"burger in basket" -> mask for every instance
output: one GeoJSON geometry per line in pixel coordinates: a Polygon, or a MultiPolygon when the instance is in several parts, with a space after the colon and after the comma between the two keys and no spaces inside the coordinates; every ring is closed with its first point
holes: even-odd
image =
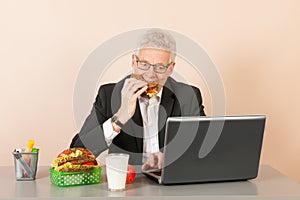
{"type": "Polygon", "coordinates": [[[90,170],[99,167],[94,155],[89,151],[87,149],[81,148],[71,148],[63,151],[54,159],[51,165],[52,168],[57,171],[62,172],[82,172],[90,170]]]}
{"type": "MultiPolygon", "coordinates": [[[[162,87],[160,83],[159,85],[159,82],[151,82],[146,86],[148,86],[147,90],[141,95],[142,97],[150,99],[150,98],[155,97],[158,92],[161,88],[162,87]]],[[[134,79],[145,81],[143,77],[141,75],[135,74],[131,74],[130,78],[136,78],[134,79]]]]}
{"type": "Polygon", "coordinates": [[[100,183],[101,171],[101,167],[98,165],[94,155],[86,149],[82,148],[71,148],[63,151],[54,159],[51,165],[50,170],[50,181],[55,185],[61,187],[65,187],[83,185],[96,184],[100,183]]]}

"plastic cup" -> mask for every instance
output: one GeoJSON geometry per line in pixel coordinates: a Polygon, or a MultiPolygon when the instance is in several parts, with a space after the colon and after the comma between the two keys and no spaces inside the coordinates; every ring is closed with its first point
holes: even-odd
{"type": "Polygon", "coordinates": [[[128,164],[129,156],[128,154],[120,154],[115,153],[111,154],[108,154],[106,158],[105,157],[106,163],[106,171],[108,186],[108,190],[113,192],[118,191],[124,191],[125,189],[128,164]]]}

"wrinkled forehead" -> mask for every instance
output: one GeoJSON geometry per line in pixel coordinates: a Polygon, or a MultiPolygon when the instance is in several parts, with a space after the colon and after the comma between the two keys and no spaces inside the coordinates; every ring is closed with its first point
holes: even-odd
{"type": "Polygon", "coordinates": [[[137,55],[140,60],[147,61],[150,63],[161,63],[168,64],[168,63],[170,59],[170,53],[169,51],[157,48],[149,47],[143,47],[138,51],[137,55]]]}

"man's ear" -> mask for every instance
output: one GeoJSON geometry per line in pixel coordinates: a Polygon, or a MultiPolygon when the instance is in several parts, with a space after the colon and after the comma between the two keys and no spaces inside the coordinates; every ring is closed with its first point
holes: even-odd
{"type": "Polygon", "coordinates": [[[175,62],[172,62],[172,63],[169,68],[170,68],[170,72],[172,73],[174,69],[175,65],[175,62]]]}

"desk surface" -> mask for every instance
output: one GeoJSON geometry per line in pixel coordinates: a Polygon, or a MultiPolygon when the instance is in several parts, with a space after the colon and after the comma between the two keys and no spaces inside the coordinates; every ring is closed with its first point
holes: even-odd
{"type": "Polygon", "coordinates": [[[83,199],[93,199],[101,197],[105,199],[109,197],[124,197],[130,199],[154,199],[205,199],[261,199],[300,199],[300,185],[269,166],[260,166],[258,178],[248,181],[237,182],[215,183],[196,184],[186,185],[165,186],[159,185],[142,175],[138,175],[132,184],[126,185],[126,190],[122,192],[111,192],[107,190],[107,184],[104,176],[99,184],[84,186],[77,186],[65,188],[60,188],[50,184],[48,167],[39,167],[36,181],[16,181],[13,166],[6,166],[0,167],[1,174],[0,185],[1,190],[0,195],[0,199],[16,199],[20,198],[37,199],[47,199],[51,198],[56,199],[69,198],[74,199],[78,198],[83,199]]]}

